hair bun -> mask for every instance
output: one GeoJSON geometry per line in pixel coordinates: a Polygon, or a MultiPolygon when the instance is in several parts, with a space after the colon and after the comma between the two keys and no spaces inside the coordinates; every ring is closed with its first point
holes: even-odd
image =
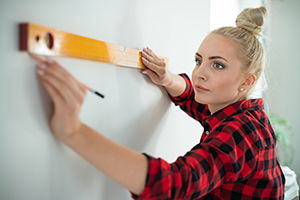
{"type": "Polygon", "coordinates": [[[262,6],[258,8],[247,8],[242,11],[237,17],[236,21],[236,25],[238,28],[242,28],[248,31],[255,36],[258,37],[262,31],[262,26],[264,23],[264,18],[265,18],[267,13],[267,9],[263,6],[262,6]]]}

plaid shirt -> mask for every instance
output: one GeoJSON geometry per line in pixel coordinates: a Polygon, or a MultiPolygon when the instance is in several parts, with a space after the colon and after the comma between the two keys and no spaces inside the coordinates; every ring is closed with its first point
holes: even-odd
{"type": "Polygon", "coordinates": [[[148,159],[148,171],[145,189],[141,195],[137,196],[133,194],[132,197],[139,200],[152,200],[175,199],[179,200],[198,199],[240,199],[244,200],[263,199],[283,199],[285,178],[277,161],[275,150],[275,137],[274,132],[263,109],[263,99],[251,100],[245,100],[232,104],[210,116],[208,106],[197,103],[194,99],[194,93],[192,84],[190,80],[185,74],[180,74],[184,78],[187,84],[186,89],[182,95],[178,97],[171,97],[171,100],[190,116],[200,122],[204,128],[204,132],[201,137],[201,141],[182,157],[178,157],[176,161],[170,164],[160,158],[155,158],[145,154],[148,159]]]}

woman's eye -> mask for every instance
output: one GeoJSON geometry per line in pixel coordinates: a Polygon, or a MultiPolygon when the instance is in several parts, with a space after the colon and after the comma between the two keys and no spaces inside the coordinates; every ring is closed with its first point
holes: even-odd
{"type": "Polygon", "coordinates": [[[214,63],[214,67],[218,69],[221,69],[225,68],[222,64],[216,63],[214,63]]]}
{"type": "Polygon", "coordinates": [[[198,59],[195,59],[196,65],[198,66],[202,64],[202,61],[198,59]]]}

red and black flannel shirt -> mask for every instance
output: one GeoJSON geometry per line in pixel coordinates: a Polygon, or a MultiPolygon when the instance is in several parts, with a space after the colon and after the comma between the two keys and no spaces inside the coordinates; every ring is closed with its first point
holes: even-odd
{"type": "Polygon", "coordinates": [[[202,199],[232,199],[236,200],[273,199],[283,199],[285,178],[277,161],[275,150],[275,137],[274,132],[263,109],[263,99],[249,100],[245,100],[232,104],[210,116],[208,106],[197,103],[194,99],[194,93],[192,84],[190,80],[185,74],[180,74],[184,78],[187,84],[187,88],[181,96],[177,97],[171,97],[171,100],[190,116],[200,122],[204,128],[204,132],[201,137],[201,141],[182,157],[178,157],[176,161],[170,164],[160,158],[155,158],[145,154],[148,159],[148,171],[145,189],[140,196],[133,195],[133,199],[144,200],[153,200],[174,199],[179,200],[202,199]]]}

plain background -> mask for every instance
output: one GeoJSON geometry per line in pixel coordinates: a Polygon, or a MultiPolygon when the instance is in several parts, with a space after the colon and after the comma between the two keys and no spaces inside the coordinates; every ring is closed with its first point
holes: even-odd
{"type": "Polygon", "coordinates": [[[290,146],[294,149],[295,152],[293,164],[289,167],[296,172],[297,175],[298,185],[300,185],[300,156],[299,152],[300,134],[300,88],[299,90],[300,82],[300,64],[298,61],[300,57],[300,38],[299,40],[300,32],[300,0],[266,0],[265,3],[268,9],[268,22],[266,29],[267,36],[266,45],[268,64],[266,72],[269,83],[267,92],[265,96],[269,112],[275,113],[281,117],[289,121],[293,127],[295,135],[291,140],[290,146]]]}
{"type": "MultiPolygon", "coordinates": [[[[49,130],[48,123],[51,113],[52,105],[49,97],[43,87],[38,81],[35,73],[35,64],[25,52],[18,52],[18,22],[30,22],[76,34],[131,48],[140,49],[144,46],[148,46],[153,49],[155,53],[169,58],[171,71],[175,73],[187,72],[189,75],[194,67],[194,55],[204,37],[209,33],[209,0],[176,1],[170,0],[165,1],[125,0],[98,1],[54,0],[12,0],[6,1],[0,0],[0,42],[1,67],[0,72],[1,112],[0,169],[0,199],[7,200],[55,200],[71,199],[75,200],[110,199],[131,199],[129,192],[111,181],[66,146],[54,138],[49,130]]],[[[83,121],[109,138],[123,145],[141,152],[146,152],[154,156],[159,156],[171,162],[190,149],[199,142],[202,131],[202,127],[179,109],[172,105],[164,88],[155,86],[147,76],[141,74],[140,70],[115,66],[101,63],[65,58],[57,58],[57,61],[79,80],[106,95],[104,100],[89,92],[84,104],[80,116],[83,121]]]]}
{"type": "MultiPolygon", "coordinates": [[[[31,22],[87,37],[137,49],[147,46],[153,49],[155,53],[168,57],[170,62],[170,70],[175,73],[185,73],[190,74],[194,66],[194,55],[199,45],[210,30],[210,17],[215,15],[210,8],[210,0],[192,0],[182,1],[166,0],[162,1],[130,0],[92,1],[50,0],[0,0],[0,63],[0,136],[0,199],[9,200],[33,200],[72,199],[76,200],[97,199],[131,199],[129,192],[108,179],[66,146],[54,138],[49,130],[48,123],[51,113],[52,105],[48,95],[37,79],[35,73],[35,64],[27,54],[18,50],[18,22],[31,22]]],[[[58,62],[62,65],[79,80],[105,94],[105,99],[101,99],[93,94],[89,93],[84,103],[80,116],[83,121],[109,138],[132,149],[165,159],[171,162],[194,146],[199,140],[203,129],[200,125],[182,112],[172,104],[163,88],[153,85],[147,76],[142,75],[139,70],[100,63],[66,58],[57,58],[58,62]]],[[[296,148],[300,141],[300,114],[299,65],[300,5],[300,0],[268,0],[264,1],[254,1],[266,4],[269,12],[269,22],[267,31],[269,39],[267,44],[269,64],[267,75],[269,79],[269,88],[266,96],[268,112],[273,112],[289,120],[293,125],[296,135],[291,144],[296,152],[294,162],[291,167],[298,175],[299,183],[300,165],[300,158],[296,148]]],[[[249,5],[250,0],[236,0],[238,12],[249,5]]]]}

